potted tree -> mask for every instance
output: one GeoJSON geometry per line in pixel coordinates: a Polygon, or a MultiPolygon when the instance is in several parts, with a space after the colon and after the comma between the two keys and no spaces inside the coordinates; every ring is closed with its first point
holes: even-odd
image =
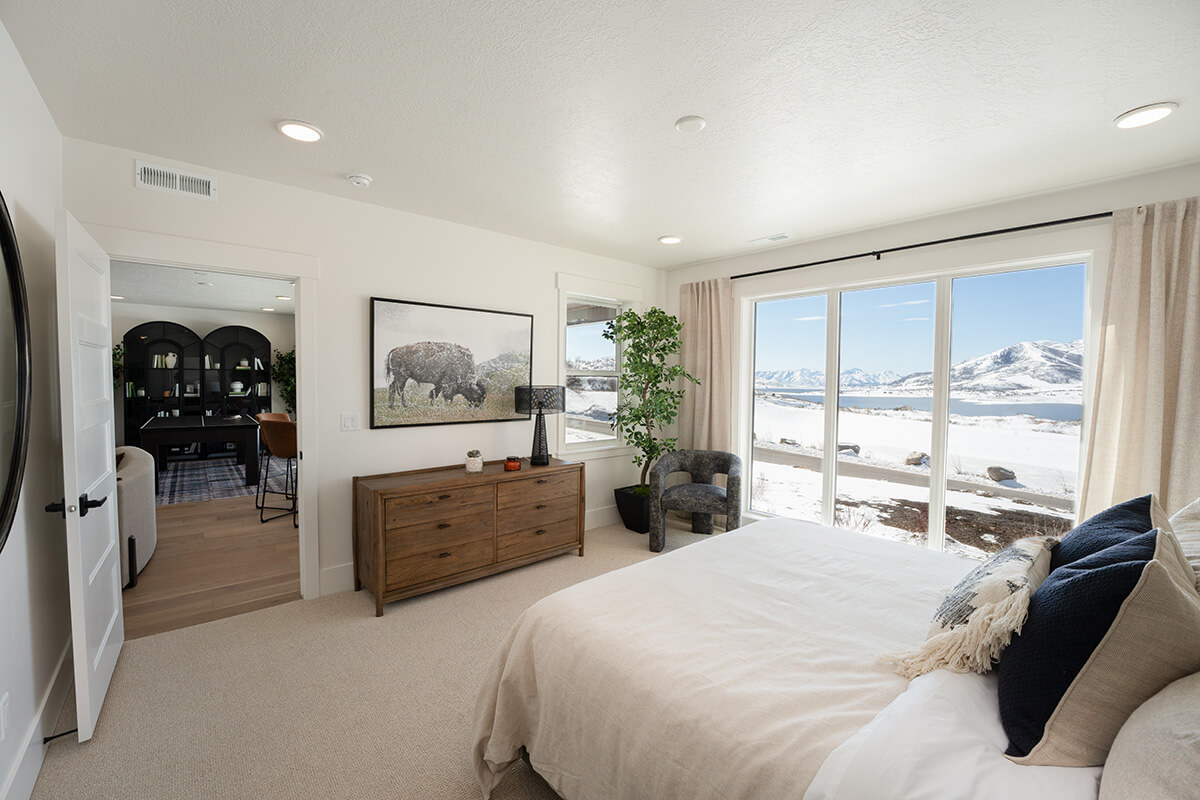
{"type": "Polygon", "coordinates": [[[639,484],[615,489],[615,499],[622,520],[628,529],[643,533],[649,530],[649,495],[648,474],[651,467],[662,455],[675,450],[676,438],[665,436],[664,431],[675,420],[684,390],[676,385],[680,379],[701,383],[676,363],[667,362],[680,351],[682,324],[673,316],[654,306],[642,313],[629,310],[607,323],[603,336],[621,346],[620,400],[613,415],[613,425],[627,445],[635,450],[632,462],[642,468],[639,484]]]}

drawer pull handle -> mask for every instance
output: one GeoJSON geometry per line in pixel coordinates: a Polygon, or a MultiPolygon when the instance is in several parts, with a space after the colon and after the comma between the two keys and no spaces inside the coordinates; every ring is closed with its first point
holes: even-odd
{"type": "Polygon", "coordinates": [[[546,533],[546,529],[540,529],[536,531],[535,535],[542,535],[546,533]]]}
{"type": "Polygon", "coordinates": [[[544,504],[540,504],[536,506],[536,510],[541,510],[546,508],[547,506],[544,504]]]}
{"type": "Polygon", "coordinates": [[[446,552],[444,552],[439,554],[438,558],[443,558],[450,557],[452,553],[446,552]]]}
{"type": "Polygon", "coordinates": [[[451,523],[440,523],[438,526],[439,529],[444,529],[449,528],[451,527],[451,523]]]}
{"type": "Polygon", "coordinates": [[[540,479],[536,481],[539,484],[545,484],[549,481],[546,479],[540,479]]]}
{"type": "Polygon", "coordinates": [[[439,495],[438,499],[441,500],[449,499],[452,496],[449,494],[441,494],[443,495],[439,495]]]}

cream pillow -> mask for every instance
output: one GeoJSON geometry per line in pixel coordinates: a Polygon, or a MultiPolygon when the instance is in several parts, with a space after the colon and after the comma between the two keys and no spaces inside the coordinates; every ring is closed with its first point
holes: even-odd
{"type": "Polygon", "coordinates": [[[1185,555],[1194,572],[1197,588],[1200,589],[1200,500],[1199,498],[1170,517],[1170,528],[1176,536],[1185,555]]]}
{"type": "Polygon", "coordinates": [[[938,669],[947,669],[953,672],[987,673],[1026,621],[1031,596],[1049,574],[1052,548],[1059,540],[1045,537],[1034,537],[1020,540],[993,555],[967,575],[948,593],[935,613],[926,639],[919,647],[907,652],[886,655],[884,659],[895,663],[898,674],[911,679],[938,669]]]}
{"type": "Polygon", "coordinates": [[[1100,788],[1100,800],[1174,800],[1200,794],[1200,672],[1177,680],[1141,705],[1121,727],[1106,761],[1100,788]]]}

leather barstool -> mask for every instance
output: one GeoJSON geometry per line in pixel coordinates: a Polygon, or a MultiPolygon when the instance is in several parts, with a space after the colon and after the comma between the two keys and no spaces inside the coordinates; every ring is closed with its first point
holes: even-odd
{"type": "Polygon", "coordinates": [[[267,447],[266,467],[260,471],[260,487],[262,499],[260,507],[260,522],[267,522],[289,514],[293,515],[293,525],[297,528],[298,491],[296,466],[297,452],[297,430],[296,423],[289,420],[263,419],[259,421],[261,436],[267,447]],[[286,459],[283,493],[268,489],[271,461],[277,458],[286,459]],[[267,493],[282,494],[285,500],[289,500],[291,505],[284,507],[273,507],[266,504],[267,493]],[[275,510],[283,512],[270,517],[265,516],[266,510],[275,510]]]}

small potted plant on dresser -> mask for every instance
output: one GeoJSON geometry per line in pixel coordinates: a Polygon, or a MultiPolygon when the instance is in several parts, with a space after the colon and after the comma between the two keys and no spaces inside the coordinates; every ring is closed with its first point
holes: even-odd
{"type": "Polygon", "coordinates": [[[620,400],[613,416],[613,425],[627,445],[634,449],[633,463],[642,467],[639,484],[615,489],[616,506],[627,529],[642,533],[649,532],[649,487],[647,479],[650,468],[663,455],[675,450],[676,439],[664,435],[665,428],[674,422],[684,390],[676,387],[679,379],[700,383],[680,365],[666,362],[680,351],[682,325],[677,318],[653,306],[643,313],[625,311],[607,324],[603,336],[610,341],[619,342],[621,349],[620,400]]]}
{"type": "Polygon", "coordinates": [[[471,473],[478,473],[482,472],[483,466],[483,460],[481,453],[478,449],[472,449],[467,452],[465,463],[466,472],[471,473]]]}

